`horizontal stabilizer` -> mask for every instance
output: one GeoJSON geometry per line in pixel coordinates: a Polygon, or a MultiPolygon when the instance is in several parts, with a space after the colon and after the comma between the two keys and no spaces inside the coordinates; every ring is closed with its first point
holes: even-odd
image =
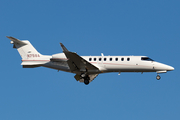
{"type": "Polygon", "coordinates": [[[20,40],[10,36],[5,36],[10,39],[12,44],[16,43],[22,45],[26,45],[28,44],[22,41],[20,41],[20,40]]]}

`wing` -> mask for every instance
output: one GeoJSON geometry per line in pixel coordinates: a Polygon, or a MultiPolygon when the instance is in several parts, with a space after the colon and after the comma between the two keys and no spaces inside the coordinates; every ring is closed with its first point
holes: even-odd
{"type": "Polygon", "coordinates": [[[68,51],[66,47],[61,43],[60,42],[61,48],[62,46],[63,51],[67,58],[68,59],[67,62],[70,68],[71,72],[76,72],[74,73],[79,72],[90,72],[88,73],[93,72],[98,72],[99,70],[98,68],[87,61],[81,57],[77,54],[73,52],[68,51]]]}

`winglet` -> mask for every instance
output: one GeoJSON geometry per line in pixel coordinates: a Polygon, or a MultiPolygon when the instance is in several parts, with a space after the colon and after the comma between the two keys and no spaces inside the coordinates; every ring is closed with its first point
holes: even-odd
{"type": "Polygon", "coordinates": [[[12,44],[15,43],[22,45],[26,45],[28,44],[22,41],[20,41],[20,40],[10,36],[5,36],[10,39],[12,44]]]}
{"type": "Polygon", "coordinates": [[[60,44],[62,48],[63,52],[69,52],[65,46],[61,43],[60,44]]]}

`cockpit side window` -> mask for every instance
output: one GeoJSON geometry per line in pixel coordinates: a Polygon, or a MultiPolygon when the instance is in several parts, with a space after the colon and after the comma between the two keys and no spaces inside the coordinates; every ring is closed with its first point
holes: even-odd
{"type": "Polygon", "coordinates": [[[141,57],[141,60],[148,61],[155,61],[151,59],[152,58],[146,57],[141,57]]]}

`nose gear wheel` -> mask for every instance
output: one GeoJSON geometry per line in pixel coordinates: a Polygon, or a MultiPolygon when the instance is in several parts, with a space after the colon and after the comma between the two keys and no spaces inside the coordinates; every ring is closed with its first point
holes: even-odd
{"type": "Polygon", "coordinates": [[[161,78],[158,74],[156,77],[157,80],[160,80],[161,78]]]}

